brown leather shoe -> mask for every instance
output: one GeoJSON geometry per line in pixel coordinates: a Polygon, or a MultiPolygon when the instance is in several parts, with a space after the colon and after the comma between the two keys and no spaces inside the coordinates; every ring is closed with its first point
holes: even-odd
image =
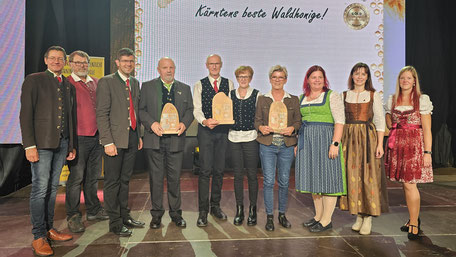
{"type": "Polygon", "coordinates": [[[48,239],[42,238],[41,238],[34,240],[32,243],[32,248],[35,254],[39,256],[50,256],[54,253],[47,240],[48,239]]]}
{"type": "Polygon", "coordinates": [[[57,231],[58,230],[52,229],[48,231],[48,238],[54,241],[68,241],[72,239],[73,238],[72,235],[62,233],[57,231]]]}

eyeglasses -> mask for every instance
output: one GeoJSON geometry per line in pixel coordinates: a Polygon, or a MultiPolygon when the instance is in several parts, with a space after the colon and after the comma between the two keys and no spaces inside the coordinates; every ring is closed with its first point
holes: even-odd
{"type": "Polygon", "coordinates": [[[49,60],[53,62],[57,61],[62,62],[64,61],[64,58],[60,57],[56,57],[52,56],[51,57],[47,57],[47,60],[49,60]]]}
{"type": "Polygon", "coordinates": [[[222,64],[220,63],[208,63],[209,66],[219,66],[222,64]]]}
{"type": "Polygon", "coordinates": [[[88,65],[88,62],[70,62],[72,63],[79,66],[84,66],[88,65]]]}
{"type": "Polygon", "coordinates": [[[248,79],[252,76],[237,76],[238,79],[248,79]]]}
{"type": "Polygon", "coordinates": [[[135,60],[120,60],[121,63],[135,63],[135,60]]]}
{"type": "Polygon", "coordinates": [[[272,75],[271,80],[282,80],[286,79],[286,77],[280,76],[273,76],[272,75]]]}

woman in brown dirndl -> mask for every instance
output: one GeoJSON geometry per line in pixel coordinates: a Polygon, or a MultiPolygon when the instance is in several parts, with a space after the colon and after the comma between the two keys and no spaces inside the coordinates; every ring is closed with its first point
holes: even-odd
{"type": "Polygon", "coordinates": [[[402,67],[397,80],[396,93],[388,99],[387,107],[386,124],[391,131],[389,136],[387,152],[385,162],[385,167],[387,176],[390,180],[402,182],[405,194],[406,202],[409,213],[409,220],[405,225],[401,227],[401,231],[408,232],[408,238],[413,241],[419,237],[420,229],[420,221],[419,217],[420,207],[420,194],[417,187],[417,183],[428,183],[433,181],[433,176],[431,152],[432,145],[431,122],[431,114],[433,107],[431,102],[428,96],[421,93],[420,86],[417,73],[414,67],[410,66],[402,67]]]}
{"type": "Polygon", "coordinates": [[[350,214],[357,215],[356,222],[352,225],[352,230],[357,231],[363,235],[371,234],[372,216],[378,216],[388,208],[386,189],[386,180],[385,175],[382,171],[383,142],[385,123],[382,100],[380,93],[376,92],[372,84],[372,80],[369,68],[366,63],[356,63],[352,69],[348,81],[349,90],[343,93],[346,121],[341,142],[343,146],[346,168],[348,192],[347,196],[341,196],[340,207],[343,210],[349,210],[350,214]]]}

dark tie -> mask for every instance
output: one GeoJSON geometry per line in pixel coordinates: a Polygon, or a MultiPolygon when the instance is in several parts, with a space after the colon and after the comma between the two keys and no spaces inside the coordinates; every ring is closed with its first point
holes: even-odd
{"type": "Polygon", "coordinates": [[[133,103],[132,98],[130,87],[129,79],[127,79],[126,82],[126,84],[129,90],[129,95],[130,105],[129,109],[130,115],[131,127],[134,131],[136,128],[136,121],[134,107],[133,103]]]}
{"type": "Polygon", "coordinates": [[[214,80],[214,89],[216,93],[218,93],[217,80],[214,80]]]}

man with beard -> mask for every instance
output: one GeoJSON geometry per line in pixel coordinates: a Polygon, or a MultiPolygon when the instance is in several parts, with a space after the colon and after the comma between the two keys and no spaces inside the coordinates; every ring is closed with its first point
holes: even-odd
{"type": "Polygon", "coordinates": [[[88,221],[97,220],[105,220],[109,218],[105,211],[101,205],[97,195],[98,182],[97,180],[102,168],[101,156],[102,152],[102,147],[99,143],[99,138],[96,120],[96,91],[98,80],[89,76],[88,71],[90,60],[87,53],[78,50],[70,54],[69,61],[72,73],[68,78],[69,82],[75,87],[76,91],[77,113],[77,121],[78,148],[77,157],[69,163],[70,172],[66,186],[66,198],[65,203],[67,215],[68,227],[71,232],[76,233],[86,231],[81,219],[81,212],[79,211],[81,187],[83,183],[84,199],[88,221]]]}

